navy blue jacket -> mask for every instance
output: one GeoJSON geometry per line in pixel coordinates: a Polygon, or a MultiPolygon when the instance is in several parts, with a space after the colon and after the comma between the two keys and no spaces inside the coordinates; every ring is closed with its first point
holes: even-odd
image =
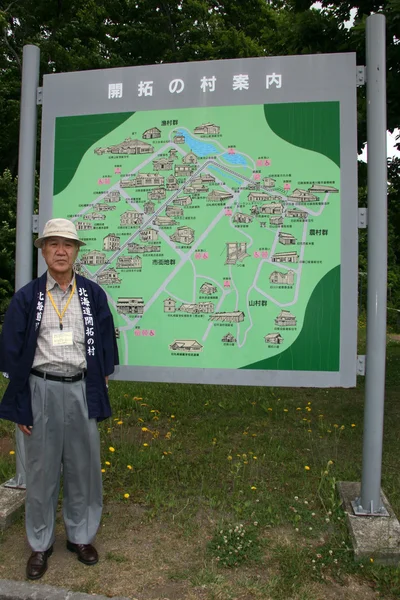
{"type": "MultiPolygon", "coordinates": [[[[40,325],[46,294],[47,272],[40,277],[34,280],[16,292],[12,299],[6,314],[0,339],[0,371],[8,373],[9,383],[0,405],[0,417],[27,426],[33,425],[29,377],[35,354],[40,325]]],[[[104,377],[114,372],[114,365],[119,364],[113,319],[107,301],[106,294],[99,285],[76,274],[76,284],[85,323],[85,340],[87,365],[86,392],[89,418],[95,418],[99,421],[111,416],[111,409],[104,377]]]]}

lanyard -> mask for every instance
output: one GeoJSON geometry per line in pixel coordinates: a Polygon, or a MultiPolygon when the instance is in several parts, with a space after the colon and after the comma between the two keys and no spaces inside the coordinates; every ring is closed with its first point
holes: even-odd
{"type": "Polygon", "coordinates": [[[59,318],[59,322],[60,330],[62,330],[63,329],[62,320],[65,313],[71,301],[75,291],[76,287],[76,280],[74,280],[74,283],[70,294],[66,304],[62,312],[60,313],[57,307],[50,291],[47,288],[47,293],[52,304],[59,318]]]}

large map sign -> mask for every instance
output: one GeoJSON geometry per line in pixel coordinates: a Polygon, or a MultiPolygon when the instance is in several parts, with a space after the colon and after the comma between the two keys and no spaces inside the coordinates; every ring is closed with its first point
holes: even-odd
{"type": "Polygon", "coordinates": [[[118,69],[46,76],[44,84],[40,222],[54,216],[72,219],[85,243],[75,268],[104,287],[115,319],[121,362],[117,378],[141,380],[304,386],[355,385],[356,343],[357,225],[355,105],[356,71],[354,54],[224,61],[118,69]]]}

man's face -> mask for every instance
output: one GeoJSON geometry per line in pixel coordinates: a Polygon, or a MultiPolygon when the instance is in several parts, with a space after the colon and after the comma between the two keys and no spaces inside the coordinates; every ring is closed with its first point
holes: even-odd
{"type": "Polygon", "coordinates": [[[50,237],[45,240],[42,247],[42,255],[51,273],[62,275],[72,271],[72,267],[78,255],[79,248],[75,241],[65,238],[56,236],[54,237],[50,237]]]}

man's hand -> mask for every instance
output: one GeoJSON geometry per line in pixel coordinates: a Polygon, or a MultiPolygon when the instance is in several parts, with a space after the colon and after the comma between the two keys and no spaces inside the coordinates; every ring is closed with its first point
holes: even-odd
{"type": "Polygon", "coordinates": [[[108,387],[108,380],[109,380],[108,376],[105,376],[105,381],[107,389],[108,387]]]}
{"type": "Polygon", "coordinates": [[[32,426],[27,426],[18,424],[18,428],[26,435],[31,435],[32,426]]]}

